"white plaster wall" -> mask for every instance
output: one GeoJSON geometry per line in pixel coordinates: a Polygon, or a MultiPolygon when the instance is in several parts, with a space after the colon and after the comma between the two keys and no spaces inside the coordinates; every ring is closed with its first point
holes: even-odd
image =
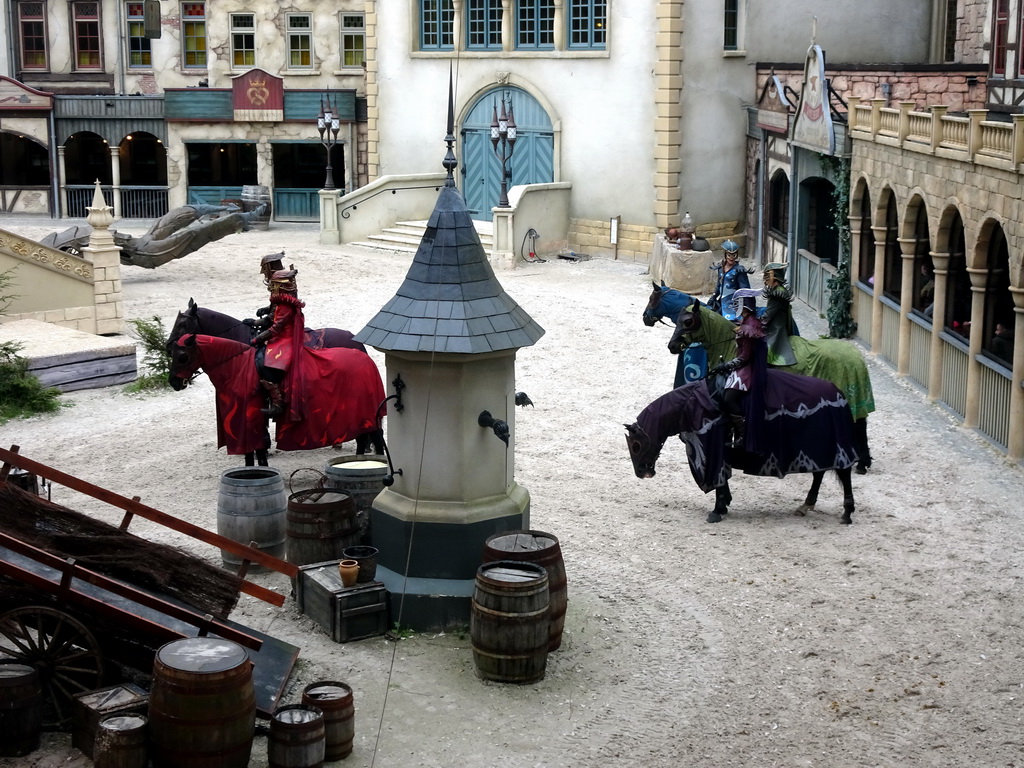
{"type": "Polygon", "coordinates": [[[378,3],[380,174],[424,173],[439,170],[444,153],[449,64],[452,60],[456,82],[456,121],[465,113],[482,90],[498,84],[499,73],[509,73],[509,83],[521,87],[550,108],[549,115],[555,128],[555,180],[572,182],[572,217],[603,220],[620,214],[625,222],[653,224],[654,110],[655,19],[649,3],[612,2],[607,53],[578,55],[571,52],[485,56],[463,52],[457,59],[410,53],[416,37],[410,2],[378,3]]]}

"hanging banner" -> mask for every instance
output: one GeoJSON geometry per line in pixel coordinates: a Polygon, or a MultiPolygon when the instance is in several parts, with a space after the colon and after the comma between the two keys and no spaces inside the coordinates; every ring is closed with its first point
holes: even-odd
{"type": "Polygon", "coordinates": [[[812,45],[808,50],[804,73],[804,79],[799,103],[794,121],[791,142],[795,145],[829,155],[833,155],[835,151],[835,135],[828,102],[827,84],[825,74],[824,55],[819,45],[812,45]]]}

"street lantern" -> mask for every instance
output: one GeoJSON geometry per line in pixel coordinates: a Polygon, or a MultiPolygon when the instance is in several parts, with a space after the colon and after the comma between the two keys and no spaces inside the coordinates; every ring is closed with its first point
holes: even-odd
{"type": "Polygon", "coordinates": [[[514,118],[511,95],[507,93],[501,98],[501,111],[499,116],[496,102],[492,106],[492,122],[490,128],[490,137],[494,153],[501,163],[502,168],[499,200],[497,207],[510,208],[507,191],[512,174],[510,163],[517,137],[517,128],[514,118]]]}
{"type": "Polygon", "coordinates": [[[331,190],[336,189],[334,182],[331,160],[332,149],[336,145],[340,128],[340,120],[337,113],[337,107],[331,103],[329,93],[326,98],[322,96],[320,112],[317,118],[317,128],[321,142],[327,151],[326,179],[324,189],[331,190]]]}

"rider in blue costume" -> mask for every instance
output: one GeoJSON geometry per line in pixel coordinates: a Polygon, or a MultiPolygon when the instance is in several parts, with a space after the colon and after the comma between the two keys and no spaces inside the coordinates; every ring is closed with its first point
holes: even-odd
{"type": "Polygon", "coordinates": [[[715,292],[709,303],[721,315],[734,322],[739,323],[742,318],[742,310],[745,307],[755,311],[755,300],[751,298],[745,298],[740,306],[734,306],[733,295],[737,289],[750,289],[747,268],[739,264],[739,244],[730,239],[725,241],[722,245],[724,255],[721,263],[713,266],[717,273],[716,287],[715,292]]]}

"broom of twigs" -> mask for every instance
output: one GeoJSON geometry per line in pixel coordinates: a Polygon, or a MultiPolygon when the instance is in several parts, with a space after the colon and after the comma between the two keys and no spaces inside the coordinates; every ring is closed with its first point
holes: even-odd
{"type": "Polygon", "coordinates": [[[169,596],[219,618],[226,618],[237,602],[242,581],[238,576],[173,547],[149,541],[23,490],[11,483],[0,482],[0,530],[24,542],[62,558],[74,558],[78,565],[150,592],[169,596]]]}

